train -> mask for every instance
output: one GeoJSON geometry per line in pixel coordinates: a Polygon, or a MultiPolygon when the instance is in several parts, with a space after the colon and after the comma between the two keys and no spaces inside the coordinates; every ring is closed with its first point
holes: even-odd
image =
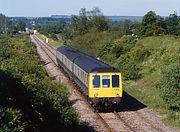
{"type": "Polygon", "coordinates": [[[63,69],[74,82],[78,85],[80,90],[87,98],[91,104],[96,105],[118,105],[121,101],[123,88],[122,90],[122,77],[121,72],[117,69],[85,53],[66,45],[65,45],[58,47],[56,51],[56,56],[57,62],[59,67],[63,68],[63,69]]]}

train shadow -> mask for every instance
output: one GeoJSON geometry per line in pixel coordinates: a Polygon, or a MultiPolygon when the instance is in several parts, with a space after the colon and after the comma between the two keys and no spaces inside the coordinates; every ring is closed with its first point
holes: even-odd
{"type": "Polygon", "coordinates": [[[118,112],[129,111],[136,111],[147,107],[147,106],[132,96],[127,93],[128,92],[123,91],[123,97],[121,103],[117,106],[106,107],[102,109],[99,109],[98,112],[106,113],[110,112],[114,112],[114,111],[118,112]]]}

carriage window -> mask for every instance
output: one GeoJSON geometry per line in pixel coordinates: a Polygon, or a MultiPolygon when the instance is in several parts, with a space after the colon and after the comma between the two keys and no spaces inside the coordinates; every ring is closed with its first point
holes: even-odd
{"type": "Polygon", "coordinates": [[[77,67],[78,71],[78,77],[80,74],[79,67],[78,69],[77,67]]]}
{"type": "Polygon", "coordinates": [[[103,88],[109,88],[110,86],[110,76],[108,75],[104,75],[106,76],[102,76],[102,82],[103,88]]]}
{"type": "Polygon", "coordinates": [[[119,75],[112,75],[112,87],[119,87],[119,75]]]}
{"type": "Polygon", "coordinates": [[[93,82],[93,87],[95,88],[99,88],[100,86],[100,76],[98,75],[94,75],[96,76],[92,76],[94,77],[93,82]]]}

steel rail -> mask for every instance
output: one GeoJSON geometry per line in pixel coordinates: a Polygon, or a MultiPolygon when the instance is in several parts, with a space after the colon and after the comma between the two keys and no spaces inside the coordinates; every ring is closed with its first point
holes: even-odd
{"type": "MultiPolygon", "coordinates": [[[[44,44],[46,43],[42,41],[36,36],[34,37],[33,37],[43,50],[53,62],[58,68],[58,65],[56,63],[47,52],[44,48],[44,47],[49,51],[50,51],[53,56],[56,57],[56,55],[48,48],[47,47],[47,46],[50,47],[48,44],[44,44]]],[[[113,128],[111,128],[108,124],[99,113],[95,112],[95,113],[98,118],[108,130],[110,132],[114,132],[113,128]]],[[[84,94],[83,96],[79,90],[77,90],[77,88],[74,88],[78,94],[78,95],[82,97],[83,101],[85,101],[85,102],[92,111],[94,112],[95,110],[87,100],[84,96],[84,94]]],[[[67,77],[67,73],[66,75],[62,69],[61,68],[61,72],[67,77]]],[[[74,87],[77,87],[75,86],[74,86],[75,85],[71,82],[72,83],[74,87]]]]}

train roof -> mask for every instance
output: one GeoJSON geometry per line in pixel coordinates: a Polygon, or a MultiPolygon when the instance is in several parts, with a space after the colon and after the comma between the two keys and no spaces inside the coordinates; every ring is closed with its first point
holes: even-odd
{"type": "Polygon", "coordinates": [[[57,51],[63,54],[64,55],[70,60],[81,68],[88,73],[95,72],[118,72],[119,70],[115,68],[114,68],[107,64],[102,62],[103,61],[98,60],[93,57],[86,54],[76,49],[63,45],[65,46],[60,46],[62,47],[57,48],[57,51]]]}

